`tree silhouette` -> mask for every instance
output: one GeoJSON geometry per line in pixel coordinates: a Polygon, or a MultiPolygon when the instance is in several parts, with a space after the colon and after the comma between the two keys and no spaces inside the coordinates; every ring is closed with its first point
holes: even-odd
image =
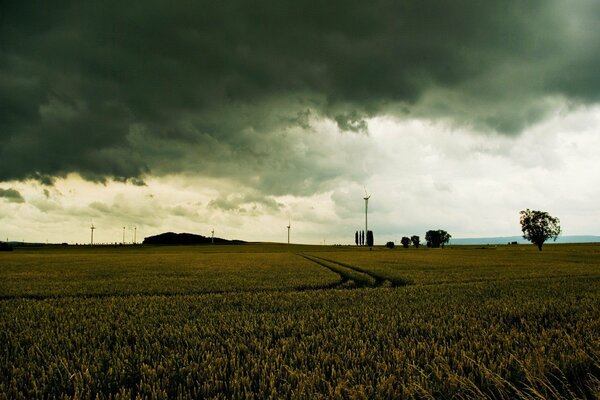
{"type": "Polygon", "coordinates": [[[404,248],[408,248],[410,243],[410,239],[407,237],[402,237],[401,240],[401,244],[402,244],[404,248]]]}
{"type": "Polygon", "coordinates": [[[417,235],[412,235],[410,239],[413,244],[414,247],[418,249],[420,245],[420,237],[417,235]]]}
{"type": "Polygon", "coordinates": [[[442,239],[441,242],[441,247],[444,248],[444,245],[448,243],[449,243],[450,239],[451,239],[451,235],[447,232],[443,230],[441,230],[440,234],[442,239]]]}
{"type": "Polygon", "coordinates": [[[426,232],[425,239],[427,243],[427,247],[434,248],[439,248],[440,246],[444,249],[444,245],[450,241],[451,235],[444,230],[438,229],[440,230],[430,230],[426,232]]]}
{"type": "Polygon", "coordinates": [[[528,240],[537,246],[540,252],[545,241],[551,238],[555,241],[561,232],[560,222],[558,218],[550,216],[547,212],[525,209],[527,210],[520,211],[520,222],[524,240],[528,240]]]}
{"type": "Polygon", "coordinates": [[[368,232],[367,230],[367,246],[372,247],[373,247],[374,243],[374,240],[373,233],[370,229],[368,232]]]}
{"type": "Polygon", "coordinates": [[[356,231],[355,234],[355,243],[358,247],[359,244],[358,231],[356,231]]]}

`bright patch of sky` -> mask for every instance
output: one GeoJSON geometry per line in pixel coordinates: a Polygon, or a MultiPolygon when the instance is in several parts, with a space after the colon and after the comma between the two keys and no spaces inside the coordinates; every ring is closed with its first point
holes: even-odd
{"type": "Polygon", "coordinates": [[[59,179],[50,188],[34,181],[12,181],[0,183],[0,189],[19,191],[24,201],[0,198],[1,239],[49,242],[88,243],[90,238],[90,224],[95,224],[95,243],[121,242],[125,225],[127,242],[133,241],[135,226],[138,242],[144,237],[168,231],[197,233],[208,236],[214,227],[216,236],[233,239],[282,242],[286,240],[288,218],[292,225],[292,241],[304,243],[352,243],[354,231],[364,227],[363,184],[372,195],[369,204],[369,229],[374,230],[376,242],[397,241],[403,236],[415,234],[423,236],[427,229],[445,229],[455,237],[507,236],[519,234],[518,211],[527,208],[544,210],[561,219],[564,234],[595,234],[600,218],[597,201],[600,196],[600,140],[596,127],[600,126],[600,107],[588,107],[561,113],[532,127],[515,138],[497,134],[485,135],[422,120],[401,120],[390,117],[380,117],[368,120],[370,135],[341,133],[332,122],[320,121],[317,128],[337,167],[338,184],[321,192],[308,195],[263,195],[257,190],[226,179],[205,178],[181,174],[145,178],[145,187],[110,180],[104,184],[87,181],[74,173],[59,179]],[[361,183],[345,177],[345,168],[358,168],[367,177],[361,183]]]}

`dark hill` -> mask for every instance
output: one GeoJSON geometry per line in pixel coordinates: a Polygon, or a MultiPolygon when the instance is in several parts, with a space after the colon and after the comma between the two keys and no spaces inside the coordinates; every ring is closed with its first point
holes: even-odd
{"type": "MultiPolygon", "coordinates": [[[[187,233],[178,233],[169,232],[144,238],[143,244],[164,245],[187,245],[208,244],[212,244],[212,239],[205,236],[187,233]]],[[[243,243],[243,241],[235,240],[228,240],[215,237],[214,240],[214,244],[238,244],[243,243]]]]}
{"type": "Polygon", "coordinates": [[[0,242],[0,251],[13,251],[13,247],[8,243],[2,242],[0,242]]]}

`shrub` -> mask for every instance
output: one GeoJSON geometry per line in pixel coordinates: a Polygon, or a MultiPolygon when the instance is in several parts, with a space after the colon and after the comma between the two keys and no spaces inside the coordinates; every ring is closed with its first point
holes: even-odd
{"type": "Polygon", "coordinates": [[[407,237],[402,237],[401,242],[404,248],[408,248],[410,244],[410,239],[407,237]]]}

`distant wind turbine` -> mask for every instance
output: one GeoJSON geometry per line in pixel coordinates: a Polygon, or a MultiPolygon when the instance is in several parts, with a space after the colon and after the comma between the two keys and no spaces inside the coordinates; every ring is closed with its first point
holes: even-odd
{"type": "Polygon", "coordinates": [[[90,228],[91,232],[91,238],[90,245],[94,245],[93,244],[94,231],[96,228],[93,223],[93,221],[90,228]]]}
{"type": "Polygon", "coordinates": [[[291,220],[288,221],[287,230],[287,243],[290,244],[290,234],[291,224],[291,220]]]}
{"type": "Polygon", "coordinates": [[[211,231],[211,243],[214,244],[214,226],[211,231]]]}
{"type": "Polygon", "coordinates": [[[365,204],[365,235],[367,235],[368,229],[368,201],[371,196],[372,195],[369,195],[365,186],[365,198],[364,196],[365,204]]]}
{"type": "Polygon", "coordinates": [[[127,227],[123,226],[123,239],[122,243],[124,246],[125,242],[125,232],[126,228],[127,227]]]}

